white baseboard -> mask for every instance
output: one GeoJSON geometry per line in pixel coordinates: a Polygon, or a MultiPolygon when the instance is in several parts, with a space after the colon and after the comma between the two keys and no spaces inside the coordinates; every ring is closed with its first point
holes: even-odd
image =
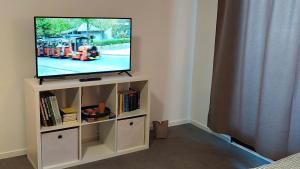
{"type": "Polygon", "coordinates": [[[169,121],[169,127],[174,126],[186,124],[190,123],[190,120],[186,119],[183,119],[179,120],[169,121]]]}
{"type": "MultiPolygon", "coordinates": [[[[177,120],[169,121],[168,126],[169,127],[181,125],[185,124],[189,124],[190,122],[190,120],[186,119],[180,119],[182,120],[177,120]]],[[[153,126],[151,122],[150,126],[150,130],[153,130],[153,126]]]]}
{"type": "Polygon", "coordinates": [[[30,162],[34,169],[37,169],[38,168],[35,164],[30,157],[30,156],[27,155],[27,158],[29,162],[30,162]]]}
{"type": "Polygon", "coordinates": [[[24,155],[26,154],[26,149],[18,149],[20,150],[16,150],[5,152],[1,152],[0,155],[0,159],[2,159],[14,157],[24,155]]]}
{"type": "Polygon", "coordinates": [[[191,119],[191,124],[197,127],[210,133],[212,132],[207,126],[199,122],[192,120],[191,119]]]}

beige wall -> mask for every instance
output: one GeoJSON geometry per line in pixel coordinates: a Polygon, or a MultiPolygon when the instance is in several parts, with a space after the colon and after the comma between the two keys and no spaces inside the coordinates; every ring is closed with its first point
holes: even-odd
{"type": "Polygon", "coordinates": [[[166,77],[168,84],[166,99],[169,103],[164,105],[165,111],[164,117],[176,117],[177,120],[188,122],[190,113],[190,106],[192,79],[192,66],[194,53],[195,30],[197,7],[197,0],[173,0],[172,8],[171,13],[170,44],[170,55],[168,55],[168,73],[166,77]]]}
{"type": "Polygon", "coordinates": [[[179,122],[188,118],[188,107],[190,96],[189,94],[191,85],[191,64],[192,52],[190,39],[193,39],[193,17],[189,16],[195,12],[193,12],[195,0],[153,0],[149,1],[133,0],[91,0],[87,1],[77,0],[12,0],[3,2],[0,7],[0,18],[1,22],[0,31],[0,47],[1,51],[0,72],[1,79],[0,88],[0,158],[7,156],[6,152],[19,154],[24,152],[25,144],[25,134],[23,83],[23,79],[29,77],[33,77],[35,71],[34,58],[33,16],[37,15],[60,16],[96,16],[129,17],[133,17],[133,60],[134,70],[143,74],[147,74],[152,78],[151,107],[151,118],[156,120],[167,119],[172,121],[179,122]]]}
{"type": "Polygon", "coordinates": [[[212,75],[213,63],[214,50],[215,38],[216,22],[217,14],[217,6],[218,0],[198,0],[197,26],[195,50],[194,58],[193,73],[192,89],[193,89],[191,102],[192,106],[191,117],[192,121],[199,125],[207,126],[207,119],[209,107],[212,75]]]}

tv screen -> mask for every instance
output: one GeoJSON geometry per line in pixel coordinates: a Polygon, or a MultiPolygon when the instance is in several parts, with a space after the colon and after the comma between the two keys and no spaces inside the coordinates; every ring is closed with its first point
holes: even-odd
{"type": "Polygon", "coordinates": [[[123,71],[131,71],[131,22],[132,24],[131,18],[98,18],[76,17],[34,17],[35,32],[36,54],[36,76],[39,78],[43,77],[60,76],[86,74],[123,71]]]}

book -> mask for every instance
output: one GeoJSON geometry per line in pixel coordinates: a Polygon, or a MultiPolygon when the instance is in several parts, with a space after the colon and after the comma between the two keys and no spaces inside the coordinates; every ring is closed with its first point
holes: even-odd
{"type": "Polygon", "coordinates": [[[70,124],[72,124],[77,121],[67,121],[62,123],[65,125],[70,124]]]}
{"type": "Polygon", "coordinates": [[[42,104],[40,104],[40,114],[41,122],[42,126],[47,126],[47,123],[46,118],[44,114],[44,110],[43,109],[42,104]]]}
{"type": "Polygon", "coordinates": [[[55,117],[56,123],[56,124],[60,125],[58,124],[62,124],[62,119],[60,113],[58,104],[57,99],[55,95],[51,96],[50,95],[49,99],[53,113],[55,117]]]}
{"type": "Polygon", "coordinates": [[[77,121],[77,114],[76,110],[72,107],[69,107],[61,109],[62,115],[62,119],[63,123],[73,121],[77,121]]]}
{"type": "Polygon", "coordinates": [[[54,123],[49,110],[45,99],[44,97],[42,98],[41,98],[43,106],[44,106],[44,110],[46,115],[47,115],[48,119],[48,126],[53,126],[54,124],[54,123]]]}
{"type": "Polygon", "coordinates": [[[77,117],[77,114],[64,114],[63,117],[77,117]]]}
{"type": "Polygon", "coordinates": [[[127,91],[124,95],[124,112],[129,112],[129,96],[127,91]]]}
{"type": "Polygon", "coordinates": [[[135,110],[140,108],[140,104],[139,106],[140,102],[140,91],[136,89],[131,88],[130,90],[132,91],[133,95],[132,106],[132,110],[135,110]]]}
{"type": "Polygon", "coordinates": [[[69,107],[61,109],[64,114],[69,114],[76,113],[76,110],[72,107],[69,107]]]}
{"type": "Polygon", "coordinates": [[[63,121],[73,120],[76,121],[77,119],[77,117],[76,116],[70,117],[71,116],[67,117],[63,117],[63,121]]]}
{"type": "Polygon", "coordinates": [[[120,100],[119,104],[120,110],[119,114],[123,113],[124,112],[123,105],[123,93],[120,93],[120,100]]]}
{"type": "Polygon", "coordinates": [[[134,99],[135,95],[135,91],[131,91],[129,95],[129,99],[130,97],[129,102],[130,100],[129,107],[129,111],[131,111],[135,110],[134,103],[134,101],[135,97],[134,99]]]}
{"type": "Polygon", "coordinates": [[[121,100],[120,96],[120,92],[118,92],[118,100],[117,105],[118,103],[117,107],[117,111],[119,116],[121,110],[119,109],[121,109],[120,106],[120,98],[121,100]]]}
{"type": "Polygon", "coordinates": [[[47,108],[48,114],[49,112],[49,117],[50,117],[52,121],[52,125],[54,125],[54,127],[57,123],[56,119],[53,112],[49,98],[50,97],[45,97],[44,100],[46,104],[45,104],[47,108]]]}
{"type": "Polygon", "coordinates": [[[40,99],[43,110],[43,112],[45,116],[47,122],[47,126],[51,126],[51,121],[47,111],[45,103],[43,98],[40,99]]]}
{"type": "Polygon", "coordinates": [[[140,91],[138,91],[137,94],[137,109],[141,108],[140,107],[140,91]]]}
{"type": "Polygon", "coordinates": [[[40,97],[40,111],[42,112],[40,112],[42,115],[44,119],[44,123],[43,126],[48,126],[49,125],[49,121],[47,113],[45,111],[44,105],[42,104],[42,100],[40,97]]]}
{"type": "Polygon", "coordinates": [[[76,122],[78,120],[74,119],[64,118],[63,122],[68,122],[72,121],[76,122]]]}
{"type": "Polygon", "coordinates": [[[46,92],[41,92],[40,95],[40,106],[42,123],[43,126],[52,126],[62,124],[62,119],[58,103],[56,96],[52,93],[48,91],[46,92]]]}
{"type": "Polygon", "coordinates": [[[140,91],[135,89],[130,88],[129,90],[121,91],[118,92],[118,113],[119,115],[124,112],[128,112],[133,111],[140,108],[140,91]]]}

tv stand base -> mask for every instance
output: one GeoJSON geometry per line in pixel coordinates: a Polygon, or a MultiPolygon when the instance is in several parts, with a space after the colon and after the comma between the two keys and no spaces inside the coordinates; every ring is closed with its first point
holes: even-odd
{"type": "Polygon", "coordinates": [[[44,79],[43,78],[39,78],[39,85],[42,85],[44,79]]]}
{"type": "Polygon", "coordinates": [[[122,71],[118,73],[120,75],[124,73],[125,73],[129,76],[132,77],[132,75],[127,71],[122,71]]]}

